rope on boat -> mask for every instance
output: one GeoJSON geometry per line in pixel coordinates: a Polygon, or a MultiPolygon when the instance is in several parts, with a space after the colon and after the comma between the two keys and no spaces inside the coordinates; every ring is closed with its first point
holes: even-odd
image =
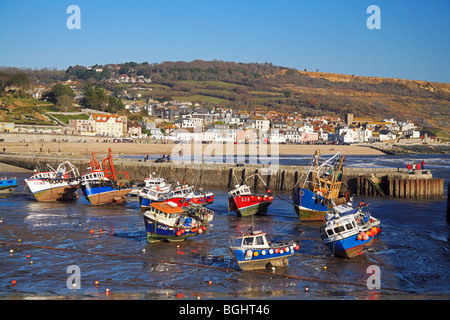
{"type": "MultiPolygon", "coordinates": [[[[182,265],[192,267],[196,267],[214,269],[226,271],[241,272],[264,274],[272,276],[278,276],[310,282],[316,282],[328,284],[346,285],[367,288],[366,283],[345,282],[334,280],[328,280],[288,274],[282,273],[275,273],[267,271],[257,270],[252,270],[242,271],[231,268],[212,266],[201,264],[166,260],[154,258],[134,256],[130,256],[121,254],[106,253],[75,249],[61,248],[22,243],[15,243],[0,241],[0,245],[20,246],[60,251],[83,253],[83,254],[98,255],[112,257],[116,257],[124,259],[134,259],[148,261],[152,261],[162,263],[182,265]]],[[[407,291],[395,288],[389,288],[383,287],[384,290],[397,291],[406,293],[410,293],[407,291]]]]}

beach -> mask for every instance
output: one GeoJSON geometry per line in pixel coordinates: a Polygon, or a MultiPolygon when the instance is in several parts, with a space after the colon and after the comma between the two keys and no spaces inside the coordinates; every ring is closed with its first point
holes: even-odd
{"type": "Polygon", "coordinates": [[[366,146],[352,145],[290,145],[284,144],[280,145],[232,144],[207,144],[195,143],[191,144],[187,143],[180,144],[170,143],[154,143],[145,141],[132,143],[124,143],[102,142],[100,139],[99,142],[30,142],[26,143],[22,142],[4,142],[0,143],[0,152],[12,154],[60,155],[85,155],[89,156],[92,152],[105,155],[110,147],[113,155],[121,154],[132,155],[175,155],[191,153],[197,155],[222,155],[226,154],[243,155],[312,155],[318,148],[321,154],[333,154],[340,152],[345,155],[382,155],[383,152],[366,146]]]}

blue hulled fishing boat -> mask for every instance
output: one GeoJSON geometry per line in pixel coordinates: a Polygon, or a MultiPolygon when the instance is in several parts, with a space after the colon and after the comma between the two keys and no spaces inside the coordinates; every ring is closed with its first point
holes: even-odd
{"type": "Polygon", "coordinates": [[[183,241],[189,238],[203,233],[207,231],[214,216],[215,212],[202,206],[193,204],[190,206],[182,208],[175,203],[171,202],[153,202],[147,211],[143,214],[147,237],[148,242],[162,241],[173,242],[178,242],[183,241]]]}
{"type": "Polygon", "coordinates": [[[292,190],[292,198],[295,211],[301,220],[324,220],[327,213],[331,211],[332,207],[337,204],[345,203],[349,200],[348,193],[341,196],[340,191],[342,183],[343,165],[345,158],[338,153],[325,161],[319,157],[319,150],[317,150],[308,168],[302,175],[292,190]]]}
{"type": "Polygon", "coordinates": [[[348,258],[352,258],[362,253],[364,247],[371,245],[375,235],[381,231],[379,228],[380,221],[372,216],[367,212],[363,212],[361,207],[354,208],[342,206],[335,208],[332,213],[326,215],[326,224],[320,228],[320,233],[323,243],[331,250],[333,255],[348,258]]]}
{"type": "Polygon", "coordinates": [[[293,241],[278,244],[271,242],[267,234],[261,231],[254,231],[252,227],[249,232],[240,234],[229,241],[231,251],[237,263],[242,270],[249,270],[270,268],[288,265],[288,258],[292,256],[295,252],[299,250],[299,245],[293,241]]]}
{"type": "Polygon", "coordinates": [[[132,190],[130,181],[128,176],[128,172],[116,172],[115,170],[111,153],[111,149],[109,149],[109,155],[105,158],[101,164],[97,161],[93,153],[90,162],[89,172],[81,176],[80,185],[81,190],[86,199],[93,205],[97,205],[117,203],[125,203],[127,194],[132,190]],[[122,174],[126,176],[120,179],[119,179],[117,174],[122,174]]]}

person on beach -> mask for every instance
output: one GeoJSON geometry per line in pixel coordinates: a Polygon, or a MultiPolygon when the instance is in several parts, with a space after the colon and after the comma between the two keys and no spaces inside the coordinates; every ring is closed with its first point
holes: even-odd
{"type": "Polygon", "coordinates": [[[411,172],[412,167],[411,164],[407,164],[408,173],[412,173],[411,172]]]}
{"type": "Polygon", "coordinates": [[[422,169],[424,169],[424,166],[425,162],[426,161],[422,160],[421,165],[422,165],[422,169]]]}

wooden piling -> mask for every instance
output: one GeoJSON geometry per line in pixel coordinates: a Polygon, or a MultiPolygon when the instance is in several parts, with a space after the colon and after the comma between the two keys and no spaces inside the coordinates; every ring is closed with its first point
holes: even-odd
{"type": "Polygon", "coordinates": [[[447,212],[446,210],[447,223],[450,224],[450,201],[449,192],[450,186],[450,182],[448,183],[447,194],[447,212]]]}
{"type": "Polygon", "coordinates": [[[416,184],[417,180],[410,180],[411,184],[410,185],[410,196],[411,198],[415,198],[417,197],[416,192],[416,184]]]}
{"type": "Polygon", "coordinates": [[[394,183],[392,178],[389,178],[389,196],[392,197],[394,196],[394,183]]]}

